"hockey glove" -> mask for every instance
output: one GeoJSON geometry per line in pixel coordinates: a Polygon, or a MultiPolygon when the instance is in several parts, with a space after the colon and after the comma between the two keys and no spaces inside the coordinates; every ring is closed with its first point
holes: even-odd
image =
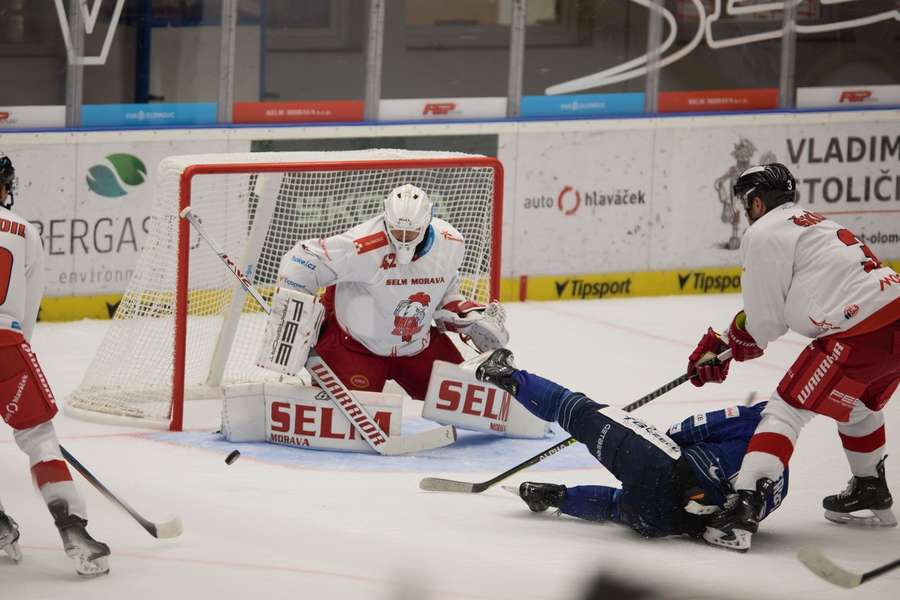
{"type": "Polygon", "coordinates": [[[487,352],[504,347],[509,339],[509,335],[504,326],[505,316],[505,311],[500,303],[492,302],[487,307],[468,300],[454,300],[446,304],[434,313],[434,319],[440,331],[450,331],[459,333],[464,340],[469,339],[480,352],[487,352]]]}
{"type": "Polygon", "coordinates": [[[728,342],[731,349],[734,360],[741,362],[759,357],[763,355],[763,349],[759,347],[754,339],[746,329],[746,313],[742,310],[735,315],[729,328],[728,334],[728,342]]]}
{"type": "Polygon", "coordinates": [[[687,373],[692,375],[690,381],[695,387],[700,387],[709,382],[721,383],[726,379],[730,363],[730,359],[720,362],[714,357],[730,347],[724,339],[710,327],[690,356],[687,373]]]}

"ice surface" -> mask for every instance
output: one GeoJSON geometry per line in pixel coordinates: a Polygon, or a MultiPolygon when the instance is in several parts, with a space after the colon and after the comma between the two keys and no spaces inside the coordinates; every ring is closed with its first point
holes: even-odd
{"type": "MultiPolygon", "coordinates": [[[[524,441],[464,433],[457,446],[414,457],[383,457],[315,452],[264,445],[230,445],[211,433],[217,421],[217,402],[199,401],[188,404],[188,432],[172,434],[86,423],[60,415],[55,422],[63,444],[103,481],[149,519],[161,521],[174,514],[182,518],[186,532],[178,539],[155,540],[75,474],[89,505],[91,533],[112,546],[111,575],[98,580],[79,581],[63,551],[49,515],[32,486],[26,458],[14,444],[10,430],[0,426],[0,499],[21,526],[24,560],[18,566],[0,557],[0,596],[3,600],[127,598],[137,600],[167,598],[508,598],[517,600],[579,598],[588,579],[604,571],[659,588],[669,597],[742,598],[894,598],[900,572],[889,573],[849,593],[814,577],[794,557],[800,546],[819,546],[840,565],[863,572],[900,556],[900,529],[852,529],[825,522],[820,506],[821,496],[843,489],[849,474],[833,423],[820,417],[805,429],[793,459],[790,495],[783,506],[765,522],[748,555],[733,554],[681,538],[645,541],[625,527],[529,513],[523,503],[498,487],[477,496],[420,492],[416,483],[426,474],[481,482],[552,444],[554,440],[524,441]],[[242,457],[230,467],[223,460],[233,447],[241,448],[242,457]]],[[[709,323],[722,328],[739,306],[740,296],[724,296],[511,304],[506,308],[517,364],[605,402],[623,406],[679,375],[694,344],[709,323]]],[[[791,335],[772,345],[761,360],[733,365],[728,383],[698,390],[687,384],[639,409],[637,414],[661,427],[694,413],[744,401],[751,391],[765,399],[804,342],[791,335]]],[[[63,324],[39,323],[33,344],[58,397],[75,389],[108,322],[83,321],[63,324]]],[[[507,482],[613,483],[613,479],[577,444],[507,482]]],[[[888,479],[900,491],[900,456],[897,437],[900,425],[896,401],[887,407],[888,479]]],[[[429,425],[414,416],[418,405],[408,402],[407,431],[429,425]]]]}

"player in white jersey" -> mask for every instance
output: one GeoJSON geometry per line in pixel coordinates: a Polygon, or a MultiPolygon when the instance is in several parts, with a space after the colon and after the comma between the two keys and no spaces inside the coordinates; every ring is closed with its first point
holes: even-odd
{"type": "Polygon", "coordinates": [[[481,352],[504,346],[509,338],[503,324],[504,311],[495,301],[486,307],[466,299],[459,291],[461,265],[465,251],[463,236],[450,224],[432,215],[432,204],[425,191],[408,183],[391,191],[385,200],[385,212],[333,237],[301,241],[281,259],[278,285],[312,294],[325,287],[326,316],[315,350],[350,389],[381,391],[387,379],[393,379],[414,399],[424,399],[434,360],[460,363],[464,359],[444,331],[453,331],[469,337],[481,352]]]}
{"type": "MultiPolygon", "coordinates": [[[[108,573],[107,557],[110,552],[108,546],[91,538],[86,529],[86,507],[83,499],[75,487],[67,466],[63,459],[51,420],[57,411],[53,394],[28,341],[34,328],[43,292],[43,246],[36,228],[27,221],[11,212],[16,172],[8,157],[0,155],[0,416],[13,429],[16,443],[29,457],[33,478],[41,493],[58,528],[67,554],[74,559],[77,573],[87,576],[108,573]]],[[[18,563],[22,556],[18,543],[20,529],[0,504],[0,548],[18,563]]]]}
{"type": "Polygon", "coordinates": [[[890,509],[892,500],[884,475],[885,428],[882,410],[900,383],[900,276],[880,262],[867,246],[839,224],[795,205],[796,181],[785,166],[775,163],[747,168],[734,184],[735,196],[741,198],[750,223],[741,243],[743,310],[736,315],[723,337],[710,328],[689,358],[689,369],[699,372],[692,382],[696,385],[725,380],[729,363],[705,366],[695,364],[707,352],[719,353],[730,346],[735,361],[743,361],[761,356],[768,344],[790,330],[813,339],[791,366],[773,394],[750,441],[740,469],[730,507],[711,523],[704,536],[708,543],[740,551],[749,550],[751,535],[756,531],[763,492],[786,469],[802,427],[818,413],[835,419],[853,477],[846,491],[823,499],[827,519],[841,523],[854,522],[891,526],[897,523],[890,509]],[[864,518],[850,514],[863,508],[874,514],[864,518]]]}

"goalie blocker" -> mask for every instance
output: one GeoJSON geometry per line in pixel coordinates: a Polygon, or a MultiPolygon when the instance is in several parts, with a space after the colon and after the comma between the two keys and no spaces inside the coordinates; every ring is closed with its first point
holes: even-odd
{"type": "Polygon", "coordinates": [[[279,287],[273,296],[272,303],[257,361],[259,367],[294,376],[304,369],[310,350],[316,344],[324,313],[324,308],[316,297],[303,292],[279,287]]]}

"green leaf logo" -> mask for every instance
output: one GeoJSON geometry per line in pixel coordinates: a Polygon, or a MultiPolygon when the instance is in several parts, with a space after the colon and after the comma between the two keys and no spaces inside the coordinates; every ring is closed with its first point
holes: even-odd
{"type": "Polygon", "coordinates": [[[143,162],[135,156],[128,154],[121,153],[110,155],[106,157],[115,171],[104,165],[95,165],[90,168],[86,180],[89,189],[100,196],[111,198],[124,196],[128,193],[121,183],[131,186],[136,186],[145,182],[147,170],[143,162]]]}

